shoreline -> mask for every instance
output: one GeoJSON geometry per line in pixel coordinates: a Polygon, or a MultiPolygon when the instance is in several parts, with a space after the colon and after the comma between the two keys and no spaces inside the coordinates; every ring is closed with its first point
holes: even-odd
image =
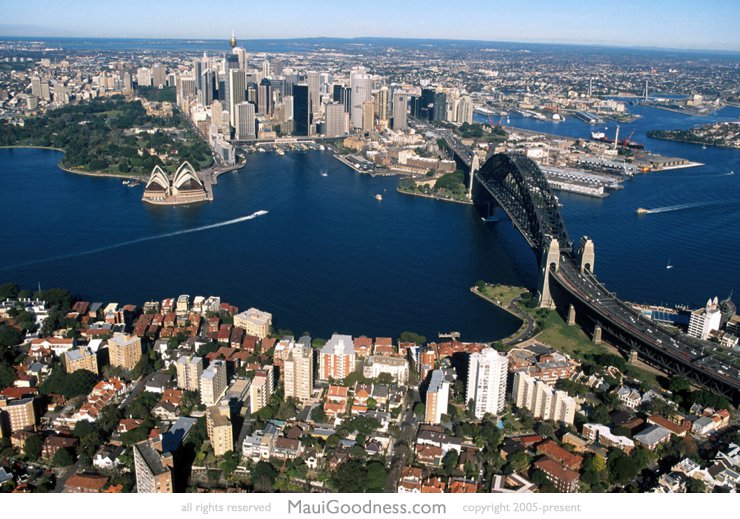
{"type": "Polygon", "coordinates": [[[724,144],[717,144],[700,141],[678,139],[669,137],[659,136],[647,136],[652,139],[661,140],[675,142],[691,144],[704,146],[709,147],[709,146],[719,148],[740,150],[740,147],[724,144]]]}
{"type": "Polygon", "coordinates": [[[405,195],[414,196],[436,200],[446,202],[451,202],[463,205],[475,205],[472,201],[465,200],[465,201],[446,198],[435,195],[431,195],[403,190],[399,187],[397,187],[396,190],[398,192],[405,195]]]}
{"type": "Polygon", "coordinates": [[[524,314],[519,314],[513,310],[495,301],[479,291],[475,285],[469,288],[470,292],[500,309],[506,312],[519,320],[521,324],[517,330],[508,336],[501,339],[500,341],[505,345],[514,345],[523,342],[524,338],[523,338],[527,333],[530,322],[531,316],[524,314]]]}
{"type": "MultiPolygon", "coordinates": [[[[141,175],[137,175],[122,173],[114,173],[98,171],[89,171],[79,170],[63,166],[61,160],[57,165],[58,168],[63,171],[68,173],[87,176],[102,177],[117,178],[138,180],[142,180],[145,178],[141,175]]],[[[38,149],[56,151],[66,154],[64,149],[46,146],[26,145],[10,145],[8,146],[0,146],[0,149],[38,149]]]]}

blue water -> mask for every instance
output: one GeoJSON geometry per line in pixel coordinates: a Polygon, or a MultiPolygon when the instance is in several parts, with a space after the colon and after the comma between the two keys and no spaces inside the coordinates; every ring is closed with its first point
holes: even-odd
{"type": "Polygon", "coordinates": [[[14,281],[29,287],[65,286],[88,299],[140,304],[147,300],[187,294],[216,295],[244,309],[251,305],[273,312],[276,326],[325,337],[335,331],[352,334],[394,335],[409,329],[433,338],[438,332],[461,331],[464,339],[496,339],[512,333],[519,325],[514,318],[472,295],[468,289],[479,279],[518,283],[534,269],[534,260],[510,225],[487,229],[473,208],[396,194],[397,179],[360,176],[326,152],[290,153],[284,157],[263,153],[251,155],[244,170],[219,177],[214,202],[190,207],[153,207],[140,203],[141,189],[122,186],[119,180],[71,175],[56,168],[62,154],[48,150],[4,149],[0,151],[0,217],[3,222],[0,282],[14,281]],[[234,222],[259,210],[270,211],[265,215],[234,222]],[[517,253],[526,260],[515,266],[517,253]],[[384,195],[381,203],[374,198],[376,192],[384,195]]]}
{"type": "MultiPolygon", "coordinates": [[[[513,318],[469,294],[468,288],[478,280],[535,285],[536,277],[535,257],[510,223],[484,224],[472,207],[396,194],[397,178],[374,178],[358,175],[326,153],[253,154],[244,169],[221,177],[215,189],[215,202],[189,207],[153,207],[140,203],[141,189],[122,186],[119,180],[72,175],[57,169],[60,153],[46,150],[4,149],[0,151],[0,214],[3,224],[0,282],[13,281],[29,286],[63,286],[88,299],[136,303],[182,294],[217,295],[241,307],[256,306],[274,313],[276,326],[325,337],[335,331],[352,334],[393,335],[412,329],[433,338],[437,332],[461,331],[464,339],[496,339],[510,334],[518,324],[513,318]],[[261,210],[270,213],[249,220],[235,221],[261,210]]],[[[624,127],[652,151],[707,163],[701,167],[639,176],[625,183],[625,189],[600,200],[566,193],[559,194],[565,221],[574,240],[586,233],[596,241],[596,274],[623,298],[644,302],[700,304],[709,297],[740,290],[740,151],[647,139],[644,132],[652,128],[678,128],[713,120],[735,118],[740,111],[729,108],[717,116],[700,119],[642,107],[633,108],[647,117],[624,127]],[[679,205],[684,208],[640,217],[634,214],[637,207],[656,208],[679,205]],[[674,268],[665,270],[669,258],[674,268]]],[[[559,124],[512,117],[512,125],[586,138],[591,127],[573,118],[559,124]]]]}
{"type": "MultiPolygon", "coordinates": [[[[716,121],[736,121],[740,114],[740,109],[729,107],[711,116],[697,117],[641,106],[631,106],[629,111],[644,116],[634,122],[620,125],[620,139],[635,130],[632,139],[645,145],[648,151],[668,156],[678,156],[706,165],[699,167],[640,175],[626,182],[623,189],[604,199],[597,199],[566,193],[558,193],[567,227],[574,242],[585,233],[594,239],[596,248],[595,273],[623,298],[640,302],[700,305],[710,296],[723,297],[740,290],[740,150],[711,147],[647,138],[647,130],[685,128],[716,121]],[[681,205],[679,209],[642,216],[635,215],[636,208],[661,208],[681,205]],[[675,268],[669,270],[665,268],[669,260],[675,268]]],[[[541,121],[510,114],[510,126],[573,137],[588,138],[590,131],[600,130],[613,137],[616,124],[612,122],[591,126],[572,116],[560,123],[541,121]]],[[[477,114],[475,119],[486,120],[477,114]]]]}

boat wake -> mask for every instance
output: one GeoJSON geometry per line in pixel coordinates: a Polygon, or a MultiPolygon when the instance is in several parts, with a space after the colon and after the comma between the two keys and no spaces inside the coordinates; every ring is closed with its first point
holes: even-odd
{"type": "Polygon", "coordinates": [[[712,206],[721,204],[723,202],[697,202],[695,203],[689,203],[655,208],[643,210],[645,211],[640,214],[655,214],[662,213],[671,212],[694,208],[712,206]]]}
{"type": "Polygon", "coordinates": [[[0,267],[0,271],[41,264],[53,261],[72,258],[89,255],[156,240],[164,239],[177,236],[219,228],[244,222],[268,214],[268,210],[260,210],[248,215],[212,224],[151,236],[136,239],[96,248],[74,253],[67,254],[26,262],[4,267],[0,267]]]}

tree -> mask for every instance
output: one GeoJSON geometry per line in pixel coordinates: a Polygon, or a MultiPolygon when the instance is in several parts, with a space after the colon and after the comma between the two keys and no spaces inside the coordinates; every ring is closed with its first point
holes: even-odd
{"type": "Polygon", "coordinates": [[[42,452],[43,442],[39,435],[34,434],[27,438],[24,447],[24,451],[27,457],[32,460],[36,461],[40,457],[42,452]]]}
{"type": "Polygon", "coordinates": [[[17,284],[13,283],[5,283],[0,286],[0,301],[4,301],[8,299],[17,299],[20,288],[17,284]]]}
{"type": "Polygon", "coordinates": [[[669,385],[669,389],[673,392],[684,392],[690,390],[690,384],[689,380],[684,377],[676,376],[671,378],[669,385]]]}
{"type": "Polygon", "coordinates": [[[630,457],[620,450],[616,449],[609,454],[607,464],[609,471],[609,481],[614,484],[624,485],[636,477],[638,471],[638,467],[630,457]]]}
{"type": "Polygon", "coordinates": [[[420,417],[425,415],[425,406],[422,402],[417,402],[414,406],[413,410],[415,415],[420,417]]]}
{"type": "Polygon", "coordinates": [[[0,348],[6,348],[19,345],[22,341],[23,337],[20,331],[13,327],[2,324],[0,327],[0,348]]]}
{"type": "Polygon", "coordinates": [[[451,476],[458,464],[459,458],[457,451],[451,448],[444,456],[442,460],[442,466],[444,471],[447,476],[451,476]]]}
{"type": "Polygon", "coordinates": [[[54,465],[61,467],[66,467],[72,465],[75,461],[74,457],[71,451],[67,448],[60,448],[54,455],[52,461],[54,465]]]}
{"type": "Polygon", "coordinates": [[[509,474],[521,471],[525,469],[529,464],[529,458],[526,453],[522,451],[518,451],[511,454],[507,457],[507,462],[504,471],[509,474]]]}
{"type": "Polygon", "coordinates": [[[224,454],[220,466],[223,472],[224,477],[229,478],[231,477],[238,466],[240,460],[240,456],[236,451],[231,451],[224,454]]]}
{"type": "Polygon", "coordinates": [[[54,369],[51,375],[44,381],[40,387],[40,393],[44,395],[53,394],[61,394],[67,398],[71,398],[76,396],[89,394],[99,378],[95,374],[86,370],[78,370],[70,374],[65,374],[63,368],[58,365],[54,369]]]}
{"type": "Polygon", "coordinates": [[[12,385],[16,378],[16,371],[8,364],[4,362],[0,362],[0,389],[3,389],[12,385]]]}
{"type": "Polygon", "coordinates": [[[338,492],[349,493],[356,493],[365,492],[367,488],[368,476],[368,472],[366,467],[362,461],[358,460],[349,460],[339,466],[331,477],[331,482],[333,486],[338,492]]]}
{"type": "Polygon", "coordinates": [[[386,485],[387,474],[385,466],[382,462],[377,461],[373,461],[367,464],[367,492],[375,492],[379,493],[384,491],[385,483],[386,485]]]}
{"type": "Polygon", "coordinates": [[[399,339],[400,342],[409,342],[414,343],[418,345],[423,345],[427,340],[425,336],[418,334],[414,332],[405,331],[400,334],[399,339]]]}
{"type": "Polygon", "coordinates": [[[252,471],[252,484],[255,492],[272,492],[274,487],[275,480],[277,476],[277,472],[273,466],[267,462],[261,461],[257,463],[252,471]]]}
{"type": "Polygon", "coordinates": [[[311,410],[310,416],[313,421],[317,423],[327,423],[328,418],[322,406],[318,405],[311,410]]]}
{"type": "Polygon", "coordinates": [[[688,493],[702,493],[706,492],[706,487],[705,483],[701,480],[693,478],[690,478],[686,485],[686,489],[688,493]]]}

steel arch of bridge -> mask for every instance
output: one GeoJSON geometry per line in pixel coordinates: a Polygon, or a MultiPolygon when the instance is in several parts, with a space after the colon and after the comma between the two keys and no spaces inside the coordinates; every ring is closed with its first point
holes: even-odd
{"type": "Polygon", "coordinates": [[[559,210],[558,202],[539,167],[529,158],[522,156],[502,154],[494,154],[484,163],[476,174],[479,184],[485,188],[508,215],[530,245],[538,254],[538,260],[549,244],[551,237],[558,240],[561,252],[572,253],[572,243],[559,210]]]}

